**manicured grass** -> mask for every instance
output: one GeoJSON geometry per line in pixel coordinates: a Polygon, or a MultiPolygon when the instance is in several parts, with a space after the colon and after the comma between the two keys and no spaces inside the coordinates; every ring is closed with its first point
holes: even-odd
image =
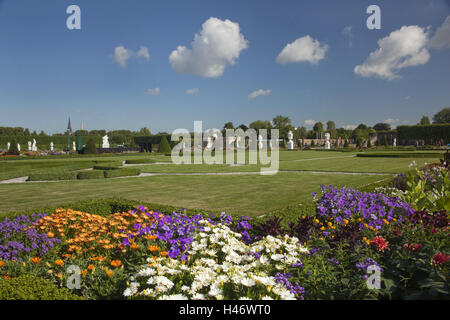
{"type": "Polygon", "coordinates": [[[160,176],[131,178],[52,182],[0,185],[0,212],[27,210],[34,208],[52,206],[80,200],[107,197],[120,197],[140,201],[171,205],[182,208],[195,208],[211,210],[222,210],[227,212],[253,216],[291,205],[311,202],[311,193],[319,190],[321,184],[328,184],[352,186],[356,187],[382,180],[386,176],[370,176],[334,175],[303,173],[279,173],[272,176],[251,175],[229,176],[160,176]]]}

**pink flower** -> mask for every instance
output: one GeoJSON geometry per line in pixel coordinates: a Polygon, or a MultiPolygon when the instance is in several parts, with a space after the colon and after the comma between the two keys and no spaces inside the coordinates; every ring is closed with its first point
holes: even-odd
{"type": "Polygon", "coordinates": [[[389,249],[388,246],[389,242],[384,239],[383,237],[377,236],[371,240],[370,243],[375,246],[377,250],[383,252],[388,249],[389,249]]]}
{"type": "Polygon", "coordinates": [[[432,261],[436,266],[438,266],[447,262],[450,260],[450,255],[448,255],[444,253],[438,253],[433,256],[432,261]]]}

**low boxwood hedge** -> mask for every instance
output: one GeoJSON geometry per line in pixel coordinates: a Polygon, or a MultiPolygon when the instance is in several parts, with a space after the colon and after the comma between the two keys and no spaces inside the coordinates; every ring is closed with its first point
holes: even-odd
{"type": "Polygon", "coordinates": [[[104,171],[102,170],[92,170],[88,171],[83,171],[78,173],[77,178],[81,180],[88,179],[97,179],[104,178],[104,171]]]}
{"type": "Polygon", "coordinates": [[[125,161],[126,164],[143,164],[149,163],[153,163],[157,162],[153,159],[143,158],[145,159],[130,159],[125,161]]]}
{"type": "Polygon", "coordinates": [[[359,153],[358,152],[357,157],[380,157],[401,158],[438,158],[443,157],[443,153],[429,152],[378,152],[380,153],[374,152],[368,152],[366,153],[359,153]]]}
{"type": "Polygon", "coordinates": [[[119,166],[109,165],[105,165],[101,164],[103,165],[96,165],[92,168],[95,170],[116,170],[120,168],[119,166]]]}
{"type": "Polygon", "coordinates": [[[0,300],[85,300],[84,298],[74,294],[68,288],[60,288],[48,280],[32,275],[21,275],[21,276],[7,280],[2,278],[0,281],[0,300]]]}
{"type": "Polygon", "coordinates": [[[51,173],[53,172],[50,172],[46,173],[40,173],[30,174],[27,180],[28,181],[47,181],[66,180],[73,180],[77,179],[77,173],[75,172],[57,172],[51,173]]]}
{"type": "Polygon", "coordinates": [[[135,176],[140,174],[141,173],[139,169],[135,168],[121,168],[123,169],[109,170],[105,170],[104,173],[104,177],[107,178],[119,177],[128,176],[135,176]]]}

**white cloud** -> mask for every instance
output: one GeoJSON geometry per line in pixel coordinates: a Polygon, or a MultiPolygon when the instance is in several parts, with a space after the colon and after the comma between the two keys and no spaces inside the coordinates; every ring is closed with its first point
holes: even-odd
{"type": "Polygon", "coordinates": [[[428,35],[424,29],[418,26],[403,26],[401,29],[391,32],[389,36],[378,40],[379,48],[371,53],[362,65],[357,65],[354,69],[355,74],[365,77],[370,77],[374,76],[389,80],[395,79],[400,77],[397,72],[402,69],[408,67],[422,65],[428,62],[430,55],[427,49],[428,35]]]}
{"type": "Polygon", "coordinates": [[[212,78],[221,76],[224,72],[226,66],[235,64],[242,50],[248,48],[248,42],[240,32],[239,24],[228,20],[221,20],[217,18],[211,17],[203,23],[200,34],[195,34],[194,39],[191,44],[192,50],[184,46],[179,46],[170,54],[169,59],[172,66],[178,73],[185,74],[196,74],[205,77],[212,78]]]}
{"type": "Polygon", "coordinates": [[[186,90],[186,94],[190,95],[194,95],[198,93],[199,91],[199,89],[197,88],[194,88],[186,90]]]}
{"type": "Polygon", "coordinates": [[[447,17],[442,25],[436,31],[434,35],[430,40],[430,46],[433,48],[439,48],[450,47],[450,16],[447,16],[447,17]]]}
{"type": "Polygon", "coordinates": [[[348,38],[349,43],[349,47],[352,47],[353,42],[352,41],[353,37],[354,37],[352,29],[352,26],[346,26],[342,31],[342,35],[347,38],[348,38]]]}
{"type": "Polygon", "coordinates": [[[156,88],[150,88],[146,90],[146,93],[150,95],[157,96],[155,95],[159,95],[160,91],[160,88],[158,87],[156,88]]]}
{"type": "Polygon", "coordinates": [[[137,57],[141,57],[147,60],[151,59],[150,58],[149,52],[147,47],[143,46],[140,46],[140,48],[137,52],[137,54],[136,52],[137,57]]]}
{"type": "Polygon", "coordinates": [[[249,94],[248,98],[253,99],[257,97],[262,95],[265,96],[270,94],[271,92],[271,90],[269,89],[265,90],[261,89],[254,91],[253,92],[249,94]]]}
{"type": "Polygon", "coordinates": [[[317,122],[314,120],[306,120],[305,119],[304,124],[310,126],[315,124],[317,122]]]}
{"type": "Polygon", "coordinates": [[[389,118],[385,120],[384,123],[391,124],[397,123],[401,121],[398,119],[389,118]]]}
{"type": "Polygon", "coordinates": [[[116,47],[115,47],[113,59],[123,68],[125,68],[127,60],[131,58],[132,54],[133,54],[131,50],[125,48],[125,47],[121,45],[116,47]]]}
{"type": "Polygon", "coordinates": [[[325,44],[321,45],[319,41],[312,38],[308,35],[297,39],[294,42],[287,44],[279,54],[276,60],[276,62],[280,64],[284,64],[298,62],[308,62],[312,64],[317,64],[320,60],[324,59],[328,46],[325,44]]]}
{"type": "Polygon", "coordinates": [[[344,125],[343,128],[347,130],[353,130],[357,128],[357,125],[344,125]]]}

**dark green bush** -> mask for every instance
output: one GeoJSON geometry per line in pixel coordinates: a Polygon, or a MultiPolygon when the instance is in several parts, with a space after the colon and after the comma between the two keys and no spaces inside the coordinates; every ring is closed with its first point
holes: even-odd
{"type": "Polygon", "coordinates": [[[84,300],[83,298],[70,292],[70,290],[66,288],[60,288],[46,279],[40,278],[33,275],[22,275],[16,278],[12,278],[8,280],[0,279],[0,300],[84,300]]]}
{"type": "Polygon", "coordinates": [[[77,178],[77,172],[58,172],[54,173],[50,172],[48,173],[40,173],[30,174],[27,181],[47,181],[66,180],[76,180],[77,178]]]}
{"type": "Polygon", "coordinates": [[[167,139],[166,136],[162,136],[159,146],[158,152],[160,153],[169,154],[171,153],[171,148],[167,139]]]}
{"type": "Polygon", "coordinates": [[[400,158],[438,158],[443,156],[443,154],[442,153],[430,152],[378,152],[380,153],[374,152],[368,152],[366,153],[359,153],[358,152],[357,157],[379,157],[400,158]]]}
{"type": "Polygon", "coordinates": [[[431,143],[434,144],[437,140],[443,139],[445,145],[450,142],[450,124],[432,124],[430,125],[425,125],[403,126],[399,126],[396,128],[397,132],[397,136],[400,141],[423,140],[427,143],[431,143]]]}
{"type": "Polygon", "coordinates": [[[8,151],[7,152],[8,155],[19,155],[20,153],[18,149],[17,143],[16,140],[12,140],[10,143],[10,147],[8,151]]]}
{"type": "Polygon", "coordinates": [[[105,170],[104,173],[104,177],[107,178],[119,177],[126,176],[135,176],[140,174],[140,170],[136,168],[121,168],[123,169],[109,170],[105,170]]]}
{"type": "Polygon", "coordinates": [[[93,139],[89,139],[86,146],[82,151],[83,154],[97,154],[98,152],[95,143],[93,139]]]}
{"type": "Polygon", "coordinates": [[[100,170],[93,170],[89,171],[85,171],[79,172],[77,178],[81,180],[88,179],[97,179],[104,178],[104,171],[100,170]]]}
{"type": "Polygon", "coordinates": [[[125,163],[128,164],[140,164],[153,163],[157,162],[153,159],[144,158],[142,159],[134,159],[126,160],[125,163]]]}

